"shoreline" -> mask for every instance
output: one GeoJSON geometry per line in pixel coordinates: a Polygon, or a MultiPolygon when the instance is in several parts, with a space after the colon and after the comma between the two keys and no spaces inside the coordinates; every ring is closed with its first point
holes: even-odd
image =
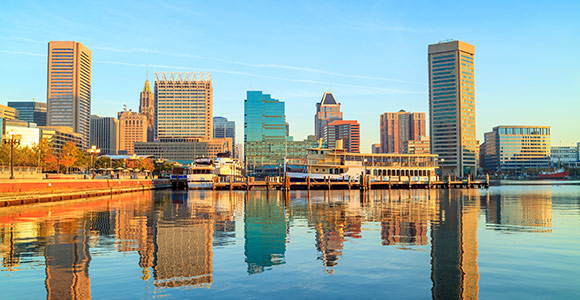
{"type": "Polygon", "coordinates": [[[168,188],[172,187],[170,181],[166,179],[69,179],[56,180],[46,179],[41,180],[22,180],[0,181],[0,207],[4,207],[21,205],[39,203],[62,201],[132,192],[168,188]]]}

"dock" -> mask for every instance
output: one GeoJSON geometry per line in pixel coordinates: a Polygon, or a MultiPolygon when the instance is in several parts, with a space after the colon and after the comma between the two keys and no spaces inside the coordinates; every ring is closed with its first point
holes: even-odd
{"type": "Polygon", "coordinates": [[[356,189],[365,191],[375,189],[448,189],[457,188],[461,189],[480,188],[489,188],[489,179],[483,180],[453,180],[451,177],[446,180],[432,181],[409,181],[393,180],[390,178],[371,179],[370,176],[361,177],[361,180],[333,181],[327,178],[322,181],[313,181],[308,176],[304,182],[292,182],[289,177],[275,176],[277,177],[267,177],[263,180],[256,180],[252,177],[247,177],[243,180],[232,180],[227,182],[217,181],[213,182],[213,190],[242,190],[263,189],[268,190],[272,189],[283,190],[349,190],[356,189]]]}

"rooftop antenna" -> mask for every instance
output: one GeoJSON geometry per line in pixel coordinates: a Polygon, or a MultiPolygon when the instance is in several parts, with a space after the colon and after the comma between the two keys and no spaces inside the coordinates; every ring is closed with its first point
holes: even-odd
{"type": "Polygon", "coordinates": [[[147,69],[146,74],[146,81],[148,81],[148,72],[149,64],[147,64],[146,71],[147,69]]]}

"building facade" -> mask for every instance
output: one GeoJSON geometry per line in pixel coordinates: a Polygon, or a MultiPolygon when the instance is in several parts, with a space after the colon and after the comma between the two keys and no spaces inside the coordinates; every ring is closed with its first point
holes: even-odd
{"type": "Polygon", "coordinates": [[[376,144],[372,144],[371,147],[371,153],[375,153],[376,154],[381,153],[381,148],[380,143],[376,144]]]}
{"type": "Polygon", "coordinates": [[[485,133],[485,145],[482,147],[485,152],[483,161],[486,169],[493,172],[497,171],[519,173],[529,169],[542,169],[550,167],[550,153],[551,149],[550,126],[496,126],[491,132],[485,133]]]}
{"type": "Polygon", "coordinates": [[[428,136],[420,136],[419,139],[408,140],[404,142],[403,146],[402,153],[407,154],[430,154],[430,140],[428,136]]]}
{"type": "Polygon", "coordinates": [[[157,159],[165,159],[182,163],[187,164],[191,163],[194,159],[202,157],[216,158],[218,153],[229,151],[232,152],[233,145],[230,138],[216,139],[190,138],[182,138],[180,139],[164,139],[153,142],[136,142],[134,145],[134,152],[138,155],[150,155],[157,159]]]}
{"type": "Polygon", "coordinates": [[[447,175],[464,177],[476,173],[476,167],[475,108],[474,73],[474,46],[460,41],[451,41],[428,45],[429,83],[430,133],[431,143],[431,153],[438,154],[440,158],[442,175],[447,175]]]}
{"type": "Polygon", "coordinates": [[[118,113],[119,125],[119,154],[134,154],[134,143],[139,142],[147,142],[147,128],[148,124],[146,115],[141,114],[130,110],[128,111],[127,110],[118,113]]]}
{"type": "Polygon", "coordinates": [[[155,139],[176,138],[201,138],[210,139],[213,135],[213,92],[211,79],[211,75],[207,73],[165,72],[155,73],[155,109],[154,113],[155,117],[155,139]]]}
{"type": "Polygon", "coordinates": [[[2,105],[0,103],[0,117],[4,119],[5,120],[11,120],[18,119],[19,117],[19,110],[13,107],[2,105]]]}
{"type": "Polygon", "coordinates": [[[41,138],[47,139],[53,150],[58,154],[66,143],[71,142],[79,148],[83,148],[83,142],[82,135],[74,132],[72,128],[64,126],[39,126],[41,138]]]}
{"type": "MultiPolygon", "coordinates": [[[[235,144],[235,121],[228,121],[228,119],[220,116],[215,116],[217,117],[213,117],[213,138],[231,138],[233,143],[235,144]]],[[[232,157],[235,157],[236,147],[234,147],[233,150],[232,157]]]]}
{"type": "Polygon", "coordinates": [[[265,142],[272,141],[287,141],[287,125],[285,115],[285,106],[284,102],[273,98],[268,94],[264,94],[260,91],[247,91],[247,98],[244,102],[244,142],[248,142],[261,141],[265,142]]]}
{"type": "Polygon", "coordinates": [[[50,41],[48,47],[48,67],[47,90],[47,126],[65,126],[73,128],[74,132],[80,133],[83,139],[83,147],[87,149],[90,139],[91,84],[91,51],[81,43],[70,41],[50,41]]]}
{"type": "Polygon", "coordinates": [[[551,162],[552,166],[559,167],[577,167],[579,164],[578,156],[579,154],[579,150],[577,146],[552,146],[551,149],[551,162]]]}
{"type": "Polygon", "coordinates": [[[47,104],[42,102],[28,101],[9,101],[7,106],[17,109],[19,113],[18,119],[31,123],[35,123],[39,126],[46,126],[47,110],[47,104]]]}
{"type": "Polygon", "coordinates": [[[412,113],[402,110],[398,112],[389,112],[385,113],[380,116],[381,148],[381,153],[403,153],[404,144],[409,140],[419,140],[421,136],[426,136],[425,117],[425,113],[412,113]]]}
{"type": "Polygon", "coordinates": [[[154,94],[151,89],[150,84],[148,80],[146,80],[144,87],[140,95],[140,101],[139,112],[147,117],[147,141],[152,142],[154,139],[154,132],[155,124],[154,120],[155,116],[154,111],[155,113],[155,99],[154,94]]]}
{"type": "Polygon", "coordinates": [[[91,115],[90,120],[90,146],[94,145],[101,150],[101,154],[115,155],[118,153],[120,144],[119,137],[119,122],[116,118],[112,117],[101,117],[97,115],[91,115]]]}
{"type": "Polygon", "coordinates": [[[21,135],[20,143],[20,147],[27,147],[31,148],[39,143],[40,137],[40,130],[35,123],[29,123],[24,121],[18,120],[7,120],[5,126],[6,132],[13,132],[14,134],[21,135]]]}
{"type": "Polygon", "coordinates": [[[283,166],[284,164],[284,158],[286,158],[287,163],[294,162],[306,163],[308,151],[308,149],[318,147],[318,142],[316,137],[311,135],[303,141],[290,141],[286,142],[280,141],[271,141],[267,142],[255,141],[245,143],[244,152],[245,150],[245,162],[248,170],[255,170],[267,165],[272,166],[272,165],[283,166]]]}
{"type": "Polygon", "coordinates": [[[349,152],[354,153],[360,153],[360,127],[359,123],[355,120],[336,120],[326,125],[324,133],[324,141],[329,149],[336,148],[336,143],[339,139],[343,141],[343,148],[349,152]]]}
{"type": "Polygon", "coordinates": [[[326,92],[320,102],[316,104],[316,111],[314,124],[315,128],[315,135],[317,139],[323,138],[324,134],[324,128],[330,123],[336,120],[343,120],[343,115],[340,109],[340,103],[337,102],[332,93],[326,92]]]}

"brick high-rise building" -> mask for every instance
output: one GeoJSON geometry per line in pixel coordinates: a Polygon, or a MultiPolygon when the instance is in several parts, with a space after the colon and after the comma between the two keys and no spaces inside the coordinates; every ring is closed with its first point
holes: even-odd
{"type": "Polygon", "coordinates": [[[340,103],[337,103],[332,93],[326,92],[323,96],[322,101],[316,104],[315,127],[315,135],[317,139],[323,138],[324,134],[324,128],[331,122],[335,120],[342,120],[343,116],[340,110],[340,103]]]}
{"type": "Polygon", "coordinates": [[[381,134],[380,138],[381,142],[381,153],[404,153],[403,149],[405,144],[408,140],[419,140],[421,136],[426,136],[425,121],[425,113],[412,113],[402,110],[398,112],[391,112],[385,113],[380,116],[380,126],[381,134]]]}
{"type": "Polygon", "coordinates": [[[91,97],[91,51],[81,43],[70,41],[51,41],[48,45],[48,65],[47,88],[47,122],[48,126],[64,126],[73,128],[74,132],[82,134],[83,146],[88,148],[90,137],[89,129],[90,125],[91,97]]]}
{"type": "Polygon", "coordinates": [[[118,113],[119,123],[119,140],[120,144],[119,149],[119,153],[130,154],[134,154],[134,142],[147,142],[147,118],[145,115],[125,109],[124,111],[118,113]]]}
{"type": "Polygon", "coordinates": [[[476,158],[477,146],[475,134],[476,130],[475,108],[474,73],[474,46],[460,41],[451,41],[428,45],[430,125],[431,153],[439,155],[441,163],[441,172],[443,176],[450,175],[463,177],[470,174],[475,174],[477,165],[476,158]]]}
{"type": "Polygon", "coordinates": [[[176,138],[202,138],[211,139],[213,135],[213,92],[211,79],[211,75],[207,73],[165,72],[155,73],[155,139],[176,138]]]}
{"type": "Polygon", "coordinates": [[[148,80],[146,80],[144,87],[140,95],[140,101],[139,112],[147,117],[147,140],[151,142],[154,140],[154,129],[155,105],[154,94],[151,89],[150,84],[148,80]]]}
{"type": "Polygon", "coordinates": [[[343,148],[349,152],[356,153],[360,153],[360,127],[359,123],[355,120],[335,120],[327,125],[325,128],[324,140],[326,144],[329,149],[336,147],[336,141],[340,139],[343,141],[343,148]]]}

